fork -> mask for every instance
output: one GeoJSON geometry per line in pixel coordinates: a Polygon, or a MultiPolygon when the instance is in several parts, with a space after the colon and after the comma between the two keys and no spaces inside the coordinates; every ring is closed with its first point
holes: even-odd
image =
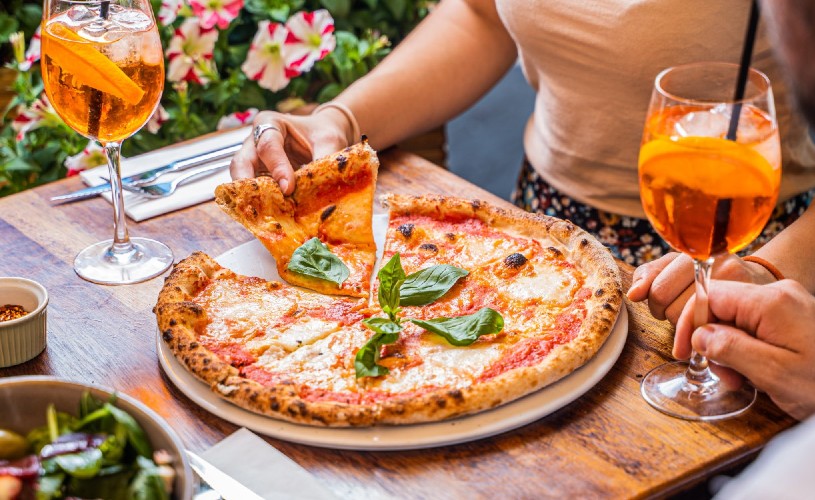
{"type": "Polygon", "coordinates": [[[126,185],[121,185],[124,190],[134,193],[149,199],[154,199],[163,198],[171,195],[176,191],[179,186],[200,178],[208,176],[226,168],[230,165],[231,160],[218,162],[203,168],[186,173],[177,177],[171,181],[140,186],[126,185]]]}

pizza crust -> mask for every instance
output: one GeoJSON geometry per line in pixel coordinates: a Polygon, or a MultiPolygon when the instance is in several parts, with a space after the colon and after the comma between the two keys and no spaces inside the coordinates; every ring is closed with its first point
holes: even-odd
{"type": "MultiPolygon", "coordinates": [[[[538,364],[510,369],[484,381],[461,388],[434,388],[370,403],[357,404],[334,401],[308,400],[301,397],[305,387],[295,381],[266,384],[241,376],[240,370],[201,345],[197,334],[208,324],[207,311],[192,300],[212,280],[234,277],[234,273],[221,267],[205,254],[195,253],[178,264],[168,278],[159,296],[155,311],[162,337],[179,360],[199,379],[206,383],[220,396],[243,408],[286,421],[317,426],[343,427],[388,424],[410,424],[443,420],[494,408],[544,387],[571,373],[596,354],[610,333],[622,305],[622,289],[619,269],[607,249],[584,231],[571,223],[550,217],[500,209],[483,202],[439,196],[413,196],[389,195],[383,199],[393,215],[426,215],[433,218],[477,218],[494,228],[513,234],[552,242],[554,251],[560,252],[586,275],[585,285],[592,291],[584,303],[586,315],[573,341],[557,346],[538,364]]],[[[378,390],[381,380],[359,378],[357,391],[378,390]]],[[[361,325],[351,325],[331,335],[347,335],[341,339],[360,347],[362,341],[351,340],[350,330],[361,325]]]]}
{"type": "Polygon", "coordinates": [[[367,297],[375,258],[375,245],[371,226],[373,198],[379,163],[375,152],[365,141],[307,164],[295,172],[295,190],[290,196],[284,196],[275,181],[269,177],[243,179],[218,186],[215,192],[216,203],[233,218],[242,224],[260,240],[275,259],[279,275],[289,283],[327,294],[367,297]],[[312,237],[317,237],[348,266],[351,274],[339,287],[335,283],[288,271],[288,264],[294,251],[312,237]]]}

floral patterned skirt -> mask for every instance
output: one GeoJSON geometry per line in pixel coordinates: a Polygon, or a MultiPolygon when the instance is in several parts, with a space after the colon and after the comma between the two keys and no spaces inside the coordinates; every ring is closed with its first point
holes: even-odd
{"type": "MultiPolygon", "coordinates": [[[[525,210],[569,220],[592,234],[612,251],[615,256],[627,263],[636,266],[655,259],[673,250],[655,231],[647,219],[626,216],[603,211],[577,201],[560,192],[543,180],[534,168],[525,160],[520,173],[516,188],[512,195],[512,202],[525,210]]],[[[815,189],[797,195],[778,205],[762,232],[751,245],[742,251],[740,255],[750,254],[759,248],[804,213],[815,195],[815,189]]]]}

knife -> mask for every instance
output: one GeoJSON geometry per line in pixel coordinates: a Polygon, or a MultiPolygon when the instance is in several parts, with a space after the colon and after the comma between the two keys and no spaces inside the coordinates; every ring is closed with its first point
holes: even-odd
{"type": "MultiPolygon", "coordinates": [[[[122,183],[137,186],[143,185],[151,182],[161,175],[193,168],[213,161],[230,157],[242,147],[242,143],[214,150],[189,158],[174,161],[162,166],[147,171],[122,178],[122,183]]],[[[70,193],[53,197],[49,200],[58,204],[86,199],[111,191],[110,182],[101,185],[84,188],[70,193]]]]}
{"type": "Polygon", "coordinates": [[[224,500],[264,500],[263,498],[233,478],[192,451],[186,450],[186,454],[190,462],[191,468],[213,489],[221,495],[224,500]]]}

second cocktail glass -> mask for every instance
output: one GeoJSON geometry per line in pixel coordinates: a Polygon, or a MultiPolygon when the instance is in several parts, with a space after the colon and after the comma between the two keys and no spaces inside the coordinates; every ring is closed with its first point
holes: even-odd
{"type": "MultiPolygon", "coordinates": [[[[708,286],[715,256],[739,251],[752,242],[761,232],[776,204],[780,183],[780,143],[770,82],[765,75],[753,69],[749,70],[744,98],[735,102],[733,95],[739,66],[725,63],[698,63],[666,69],[657,77],[646,122],[639,160],[640,193],[645,212],[656,231],[674,248],[694,258],[696,290],[694,326],[709,323],[708,286]],[[732,114],[738,114],[738,121],[731,121],[732,114]]],[[[756,397],[756,390],[747,384],[736,390],[726,389],[709,367],[705,358],[694,351],[689,363],[670,363],[654,368],[642,381],[642,394],[651,405],[670,415],[691,420],[710,420],[734,416],[748,409],[756,397]]]]}
{"type": "Polygon", "coordinates": [[[88,138],[97,141],[104,147],[108,162],[114,213],[114,239],[96,243],[80,252],[74,261],[74,269],[81,278],[101,284],[124,284],[141,282],[161,274],[173,263],[173,254],[166,245],[148,238],[130,238],[127,231],[121,182],[120,155],[121,142],[135,133],[147,122],[159,103],[163,89],[164,71],[163,51],[149,0],[84,1],[80,0],[46,0],[43,14],[42,37],[42,71],[45,91],[56,112],[73,129],[88,138]]]}

